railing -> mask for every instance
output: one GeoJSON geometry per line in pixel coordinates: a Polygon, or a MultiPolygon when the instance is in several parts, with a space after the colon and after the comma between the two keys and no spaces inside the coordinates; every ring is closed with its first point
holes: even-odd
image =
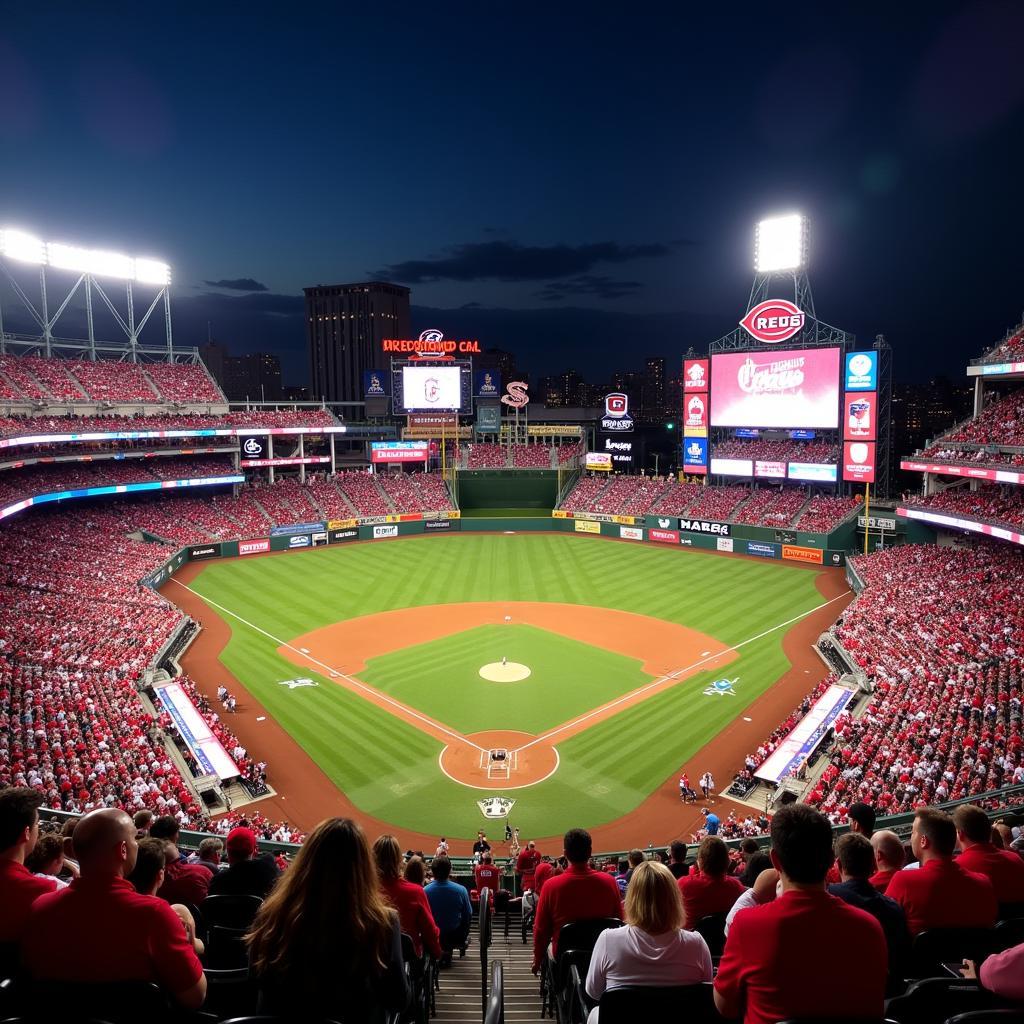
{"type": "Polygon", "coordinates": [[[488,950],[491,940],[491,931],[493,911],[491,905],[491,890],[485,886],[479,893],[479,930],[478,939],[480,950],[481,972],[481,985],[482,1007],[486,1014],[488,1004],[487,980],[488,976],[488,950]]]}
{"type": "Polygon", "coordinates": [[[492,965],[492,978],[490,995],[485,1004],[484,1024],[504,1024],[503,963],[499,960],[492,965]]]}

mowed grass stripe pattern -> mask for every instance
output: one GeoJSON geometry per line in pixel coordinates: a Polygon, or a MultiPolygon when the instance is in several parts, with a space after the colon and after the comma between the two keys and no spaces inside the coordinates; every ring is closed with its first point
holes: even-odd
{"type": "MultiPolygon", "coordinates": [[[[811,572],[789,566],[566,535],[520,534],[426,537],[318,549],[250,561],[237,560],[208,564],[193,589],[285,641],[338,620],[410,606],[501,600],[555,601],[616,608],[685,624],[731,647],[823,603],[811,572]]],[[[472,836],[481,818],[474,801],[484,794],[446,779],[436,765],[442,745],[313,671],[300,670],[277,654],[273,642],[228,617],[233,636],[221,658],[351,799],[366,812],[408,828],[472,836]],[[301,674],[316,679],[320,686],[291,690],[277,683],[301,674]]],[[[722,674],[738,679],[735,697],[704,696],[703,691],[719,674],[702,671],[678,686],[558,744],[562,765],[550,781],[508,794],[516,798],[515,824],[537,835],[562,831],[570,810],[573,823],[587,827],[612,821],[636,807],[654,788],[746,708],[789,667],[781,648],[783,629],[749,645],[722,674]]],[[[755,722],[749,725],[752,743],[777,723],[755,722]]],[[[584,689],[588,680],[572,674],[563,685],[584,689]]],[[[453,688],[452,701],[470,699],[453,688]]],[[[507,722],[494,721],[489,728],[509,727],[507,722]]]]}

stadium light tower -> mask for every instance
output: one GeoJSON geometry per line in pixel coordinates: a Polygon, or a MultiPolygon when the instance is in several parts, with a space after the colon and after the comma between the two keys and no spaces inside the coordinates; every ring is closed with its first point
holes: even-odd
{"type": "Polygon", "coordinates": [[[747,307],[748,311],[769,297],[769,290],[772,280],[780,277],[790,279],[793,285],[793,301],[803,311],[813,317],[815,313],[813,299],[807,274],[808,254],[808,221],[801,213],[788,213],[763,219],[756,224],[754,244],[754,264],[755,276],[747,307]]]}
{"type": "Polygon", "coordinates": [[[121,351],[134,362],[139,356],[139,336],[158,307],[163,306],[165,343],[160,355],[171,361],[174,357],[170,310],[170,267],[160,260],[86,248],[59,242],[45,242],[23,230],[0,227],[0,270],[29,316],[39,328],[39,334],[34,336],[6,333],[4,327],[2,301],[0,305],[0,352],[5,351],[8,343],[42,349],[48,357],[54,346],[85,351],[95,360],[97,351],[93,313],[93,293],[98,294],[125,335],[127,347],[122,343],[110,351],[121,351]],[[84,294],[87,339],[56,338],[53,329],[81,287],[84,294]],[[52,315],[48,287],[53,284],[48,271],[77,275],[52,315]],[[36,302],[27,294],[18,279],[17,269],[38,265],[39,288],[36,302]],[[135,288],[140,287],[157,290],[143,316],[137,320],[135,308],[135,288]],[[122,313],[107,294],[110,279],[125,284],[126,312],[122,313]],[[106,289],[99,279],[108,281],[106,289]]]}

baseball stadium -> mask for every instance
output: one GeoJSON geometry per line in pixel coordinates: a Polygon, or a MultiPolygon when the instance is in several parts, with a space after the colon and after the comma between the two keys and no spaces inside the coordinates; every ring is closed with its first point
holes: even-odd
{"type": "MultiPolygon", "coordinates": [[[[126,255],[113,276],[108,252],[69,268],[58,245],[13,229],[0,230],[6,304],[25,299],[34,285],[73,304],[82,281],[155,311],[115,340],[98,342],[89,305],[82,336],[65,336],[48,317],[35,330],[0,332],[0,788],[0,804],[28,792],[45,831],[87,851],[93,824],[120,809],[176,864],[226,847],[226,864],[262,856],[283,879],[339,819],[447,884],[448,872],[471,892],[472,922],[442,949],[433,919],[405,953],[412,1002],[387,1020],[452,1020],[557,1017],[561,1024],[581,1024],[594,1000],[581,985],[598,932],[581,945],[575,976],[554,948],[545,885],[586,869],[620,891],[651,860],[707,880],[721,855],[737,888],[727,905],[685,913],[726,982],[725,922],[748,861],[773,842],[762,869],[785,872],[780,834],[804,813],[837,836],[882,833],[920,853],[922,829],[971,828],[965,806],[1017,864],[1024,778],[1020,582],[1024,575],[1024,325],[979,344],[964,372],[974,387],[974,413],[911,453],[894,450],[892,350],[881,336],[869,345],[817,316],[807,272],[807,223],[797,214],[760,222],[751,297],[722,335],[676,355],[668,370],[673,422],[668,459],[648,457],[666,438],[665,423],[645,423],[636,393],[609,390],[594,406],[551,406],[534,385],[486,361],[487,339],[446,336],[442,327],[377,336],[364,354],[360,401],[230,402],[197,350],[172,341],[170,267],[126,255]],[[898,495],[897,468],[919,481],[898,495]]],[[[249,1012],[244,938],[267,893],[216,896],[216,862],[200,897],[180,900],[206,944],[203,989],[213,1021],[249,1012]]],[[[933,979],[941,963],[1010,948],[1019,942],[1024,886],[1015,881],[984,920],[949,921],[944,942],[916,943],[901,979],[933,979]]],[[[709,1004],[671,1002],[643,1006],[690,1006],[698,1020],[719,1019],[709,1004]]],[[[310,350],[316,352],[317,301],[310,298],[310,350]]],[[[896,1021],[916,1024],[924,996],[896,1021]]]]}

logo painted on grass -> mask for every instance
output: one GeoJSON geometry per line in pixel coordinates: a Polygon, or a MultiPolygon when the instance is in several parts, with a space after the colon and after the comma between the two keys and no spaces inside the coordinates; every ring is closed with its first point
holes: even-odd
{"type": "Polygon", "coordinates": [[[477,801],[477,805],[485,818],[494,819],[507,817],[515,802],[514,798],[498,797],[492,797],[477,801]]]}
{"type": "Polygon", "coordinates": [[[738,681],[738,677],[732,680],[726,679],[722,679],[714,681],[703,691],[704,695],[715,696],[736,696],[734,685],[738,681]]]}
{"type": "Polygon", "coordinates": [[[299,678],[295,679],[280,681],[278,685],[285,685],[291,690],[302,687],[314,687],[319,686],[317,682],[308,678],[299,678]]]}

